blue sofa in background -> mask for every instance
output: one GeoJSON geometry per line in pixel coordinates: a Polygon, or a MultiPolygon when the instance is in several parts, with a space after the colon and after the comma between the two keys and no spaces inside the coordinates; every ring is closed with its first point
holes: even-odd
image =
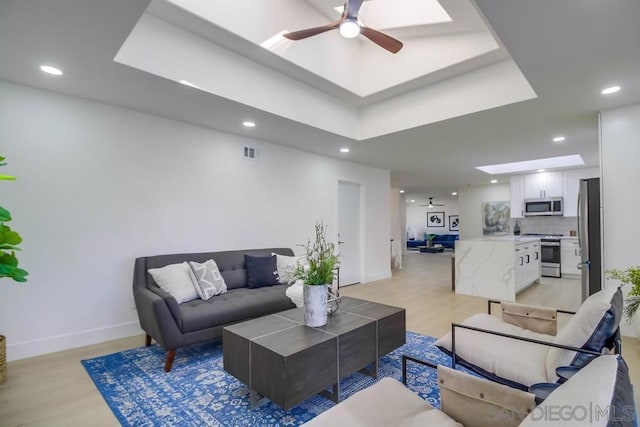
{"type": "Polygon", "coordinates": [[[416,248],[422,246],[427,246],[427,235],[432,234],[435,236],[432,242],[434,244],[439,244],[446,248],[454,249],[456,240],[459,240],[459,235],[455,234],[441,234],[425,233],[424,240],[407,240],[407,248],[416,248]]]}
{"type": "Polygon", "coordinates": [[[459,240],[459,235],[455,234],[442,234],[444,235],[435,234],[435,236],[432,242],[434,244],[440,244],[445,248],[447,248],[454,249],[456,240],[459,240]]]}
{"type": "Polygon", "coordinates": [[[427,246],[426,240],[407,240],[407,248],[417,248],[421,246],[427,246]]]}

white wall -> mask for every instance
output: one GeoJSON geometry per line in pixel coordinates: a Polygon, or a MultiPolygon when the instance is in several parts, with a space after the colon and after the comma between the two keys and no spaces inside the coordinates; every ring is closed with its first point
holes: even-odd
{"type": "Polygon", "coordinates": [[[460,220],[460,239],[469,239],[482,237],[483,233],[482,222],[482,203],[494,201],[510,201],[510,188],[509,184],[493,184],[491,185],[459,187],[458,196],[460,220]]]}
{"type": "Polygon", "coordinates": [[[445,206],[436,206],[432,209],[425,206],[419,206],[417,202],[406,204],[406,229],[410,237],[420,240],[424,239],[424,233],[443,234],[458,234],[458,231],[449,231],[449,215],[459,215],[458,200],[449,200],[440,202],[436,202],[445,206]],[[431,212],[444,212],[444,227],[427,227],[427,214],[431,212]]]}
{"type": "MultiPolygon", "coordinates": [[[[614,269],[622,269],[640,265],[640,254],[637,248],[637,241],[640,234],[640,223],[635,217],[640,210],[640,198],[638,198],[638,185],[640,181],[640,169],[637,162],[640,157],[640,103],[625,107],[601,112],[601,174],[603,217],[603,236],[604,258],[603,270],[614,269]]],[[[623,329],[624,335],[635,335],[634,331],[628,327],[623,329]]]]}
{"type": "Polygon", "coordinates": [[[107,105],[0,82],[0,153],[10,162],[1,172],[19,176],[16,182],[3,183],[1,204],[15,216],[11,225],[25,238],[20,255],[21,265],[30,272],[28,284],[16,284],[7,279],[0,281],[0,332],[8,337],[8,358],[12,360],[139,333],[131,288],[134,257],[157,254],[284,246],[295,248],[312,236],[314,222],[321,217],[328,223],[330,238],[336,238],[338,180],[362,183],[365,220],[363,237],[365,282],[389,277],[390,180],[388,171],[312,154],[257,140],[240,137],[107,105]],[[245,160],[241,156],[244,143],[258,148],[259,160],[245,160]]]}

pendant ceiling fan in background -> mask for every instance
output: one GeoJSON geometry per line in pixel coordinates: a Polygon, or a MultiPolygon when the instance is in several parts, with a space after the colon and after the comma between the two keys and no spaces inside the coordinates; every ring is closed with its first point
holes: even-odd
{"type": "Polygon", "coordinates": [[[445,206],[442,204],[434,204],[432,200],[433,198],[434,197],[429,197],[429,202],[428,204],[418,205],[421,206],[425,206],[429,208],[431,208],[439,206],[445,206]]]}
{"type": "Polygon", "coordinates": [[[314,36],[335,29],[339,29],[342,36],[349,38],[353,38],[361,34],[381,47],[394,54],[402,49],[403,43],[386,34],[363,25],[357,16],[364,0],[347,0],[344,6],[344,10],[340,19],[327,25],[283,34],[284,37],[291,40],[300,40],[314,36]]]}

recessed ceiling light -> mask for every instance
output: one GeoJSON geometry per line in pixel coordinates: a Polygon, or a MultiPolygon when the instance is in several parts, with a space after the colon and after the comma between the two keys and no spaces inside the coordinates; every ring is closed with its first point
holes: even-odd
{"type": "Polygon", "coordinates": [[[545,172],[545,169],[538,169],[537,172],[540,173],[545,172]]]}
{"type": "Polygon", "coordinates": [[[400,192],[401,194],[405,193],[405,190],[400,190],[400,192]]]}
{"type": "Polygon", "coordinates": [[[351,152],[350,151],[350,149],[348,148],[342,148],[341,147],[340,152],[345,153],[351,152]]]}
{"type": "Polygon", "coordinates": [[[409,201],[412,203],[415,203],[415,200],[413,199],[409,201]]]}
{"type": "Polygon", "coordinates": [[[553,138],[553,142],[562,142],[566,140],[566,137],[562,136],[558,136],[553,138]]]}
{"type": "Polygon", "coordinates": [[[498,180],[494,179],[489,182],[493,184],[494,184],[498,182],[498,180]]]}
{"type": "Polygon", "coordinates": [[[179,83],[184,85],[187,86],[194,88],[199,89],[196,85],[187,80],[180,80],[179,83]]]}
{"type": "Polygon", "coordinates": [[[585,164],[581,156],[576,154],[577,155],[571,155],[540,159],[517,162],[475,167],[478,169],[489,174],[503,174],[523,172],[534,171],[540,169],[545,169],[564,168],[572,166],[581,166],[585,164]]]}
{"type": "Polygon", "coordinates": [[[63,74],[62,70],[58,68],[48,65],[40,65],[40,70],[48,74],[59,76],[63,74]]]}
{"type": "Polygon", "coordinates": [[[604,89],[600,92],[604,95],[607,95],[615,93],[619,91],[620,91],[621,87],[619,86],[612,86],[604,89]]]}
{"type": "Polygon", "coordinates": [[[249,121],[244,121],[243,124],[244,127],[247,127],[252,128],[256,126],[255,122],[249,121]]]}
{"type": "Polygon", "coordinates": [[[452,192],[451,195],[453,196],[455,196],[459,193],[455,192],[452,192]]]}

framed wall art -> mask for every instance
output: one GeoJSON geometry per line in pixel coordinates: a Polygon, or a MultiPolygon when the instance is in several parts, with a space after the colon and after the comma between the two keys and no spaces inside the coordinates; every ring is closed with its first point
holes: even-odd
{"type": "Polygon", "coordinates": [[[449,215],[449,230],[452,231],[459,231],[459,215],[449,215]]]}
{"type": "Polygon", "coordinates": [[[484,202],[482,205],[482,210],[483,232],[484,235],[493,234],[507,234],[509,231],[510,209],[510,201],[500,201],[494,202],[484,202]]]}
{"type": "Polygon", "coordinates": [[[444,212],[427,212],[427,227],[445,227],[445,223],[444,222],[445,216],[444,212]]]}

